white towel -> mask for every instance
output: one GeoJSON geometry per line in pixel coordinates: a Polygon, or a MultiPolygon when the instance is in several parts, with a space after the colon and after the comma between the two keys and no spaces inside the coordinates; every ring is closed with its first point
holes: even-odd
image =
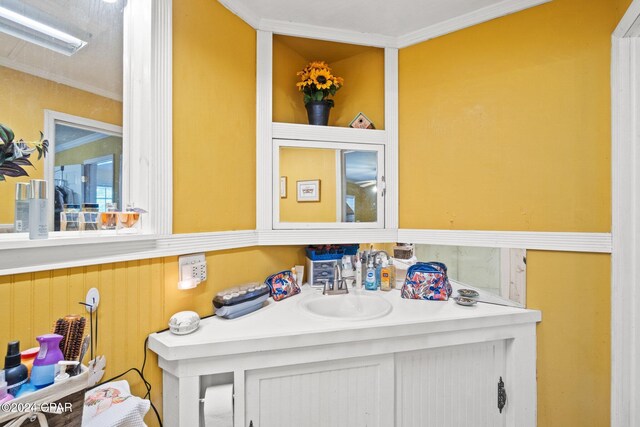
{"type": "Polygon", "coordinates": [[[85,395],[85,399],[82,424],[83,427],[114,427],[118,426],[127,427],[138,427],[147,426],[144,422],[144,417],[150,407],[150,401],[131,395],[129,385],[127,381],[123,380],[104,384],[94,389],[87,391],[85,395]]]}

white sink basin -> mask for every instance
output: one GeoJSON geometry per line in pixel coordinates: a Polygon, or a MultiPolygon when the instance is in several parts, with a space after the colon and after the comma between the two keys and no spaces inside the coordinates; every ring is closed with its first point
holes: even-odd
{"type": "Polygon", "coordinates": [[[391,312],[392,308],[391,304],[385,299],[375,294],[357,293],[352,293],[344,295],[324,295],[318,294],[307,297],[300,301],[300,308],[304,311],[312,315],[324,318],[338,320],[368,320],[382,317],[391,312]]]}

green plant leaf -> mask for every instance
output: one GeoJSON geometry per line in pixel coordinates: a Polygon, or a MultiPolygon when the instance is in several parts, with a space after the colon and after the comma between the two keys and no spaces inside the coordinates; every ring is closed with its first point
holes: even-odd
{"type": "Polygon", "coordinates": [[[15,136],[12,130],[6,126],[2,124],[0,124],[0,140],[2,140],[4,144],[8,144],[12,142],[13,141],[15,136]]]}
{"type": "Polygon", "coordinates": [[[322,91],[319,91],[315,93],[314,100],[317,101],[322,101],[324,97],[324,95],[322,91]]]}

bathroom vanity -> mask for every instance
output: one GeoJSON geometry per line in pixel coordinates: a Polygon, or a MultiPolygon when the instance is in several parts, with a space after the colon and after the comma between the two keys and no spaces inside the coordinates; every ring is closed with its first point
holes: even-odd
{"type": "Polygon", "coordinates": [[[203,399],[206,387],[222,384],[234,384],[234,427],[396,426],[401,427],[455,426],[494,427],[502,426],[525,427],[536,425],[536,323],[542,319],[539,311],[479,303],[472,307],[459,306],[451,299],[447,302],[403,300],[399,291],[365,293],[376,297],[381,318],[360,309],[361,297],[353,293],[343,296],[326,296],[306,285],[300,295],[278,302],[270,300],[266,307],[245,317],[229,320],[213,317],[204,319],[195,333],[183,337],[166,332],[150,335],[149,348],[157,353],[163,373],[164,424],[168,426],[203,426],[203,399]],[[506,405],[499,411],[498,394],[502,387],[506,393],[506,405]]]}

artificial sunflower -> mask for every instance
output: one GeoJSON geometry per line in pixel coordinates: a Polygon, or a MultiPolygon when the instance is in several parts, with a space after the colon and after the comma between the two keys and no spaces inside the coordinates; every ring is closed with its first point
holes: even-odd
{"type": "Polygon", "coordinates": [[[341,78],[333,75],[331,69],[325,61],[312,61],[302,70],[296,73],[300,80],[296,84],[298,90],[304,94],[304,100],[305,104],[314,101],[318,102],[323,101],[333,106],[333,100],[328,97],[335,95],[336,91],[342,87],[345,81],[341,78]]]}
{"type": "Polygon", "coordinates": [[[306,67],[316,69],[326,69],[329,71],[331,71],[328,65],[325,61],[313,61],[306,67]]]}
{"type": "Polygon", "coordinates": [[[312,72],[312,78],[316,88],[321,90],[325,89],[329,89],[333,84],[333,77],[330,72],[325,69],[319,69],[312,72]]]}

